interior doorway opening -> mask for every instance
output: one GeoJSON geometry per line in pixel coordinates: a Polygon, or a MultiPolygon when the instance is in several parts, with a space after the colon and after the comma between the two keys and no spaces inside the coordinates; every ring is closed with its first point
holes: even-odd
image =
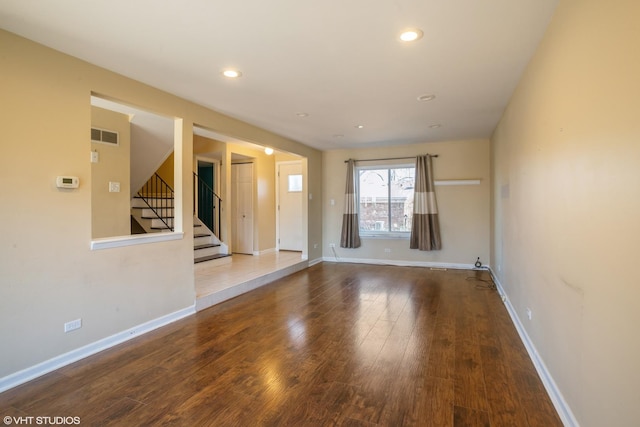
{"type": "MultiPolygon", "coordinates": [[[[247,259],[252,259],[261,276],[271,276],[291,268],[303,268],[308,258],[308,203],[307,160],[302,156],[277,150],[267,153],[266,146],[223,135],[197,124],[194,128],[194,174],[202,175],[206,181],[212,166],[213,172],[213,185],[221,200],[221,240],[232,256],[222,259],[197,263],[195,270],[197,306],[209,306],[223,296],[233,294],[232,288],[239,287],[244,291],[253,285],[248,284],[247,259]],[[297,175],[291,178],[291,192],[298,196],[297,209],[294,217],[300,224],[295,226],[295,246],[281,245],[278,239],[282,239],[281,232],[284,226],[277,211],[279,196],[277,173],[278,165],[296,163],[300,166],[300,172],[286,175],[297,175]],[[236,206],[239,202],[250,207],[249,212],[244,212],[236,206]],[[241,168],[247,168],[241,173],[233,171],[241,168]]],[[[258,284],[262,283],[259,278],[251,278],[258,284]]]]}

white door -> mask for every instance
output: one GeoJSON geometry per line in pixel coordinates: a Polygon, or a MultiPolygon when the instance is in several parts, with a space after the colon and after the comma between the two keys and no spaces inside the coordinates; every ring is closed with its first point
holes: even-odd
{"type": "Polygon", "coordinates": [[[253,164],[249,163],[243,164],[232,164],[232,248],[232,252],[247,254],[253,254],[253,164]]]}
{"type": "Polygon", "coordinates": [[[301,162],[288,162],[278,164],[278,210],[279,250],[302,251],[302,211],[303,179],[301,162]]]}

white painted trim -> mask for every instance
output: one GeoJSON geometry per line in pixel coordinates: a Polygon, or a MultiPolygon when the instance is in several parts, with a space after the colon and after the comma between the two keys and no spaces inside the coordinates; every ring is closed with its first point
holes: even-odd
{"type": "Polygon", "coordinates": [[[143,244],[167,241],[180,240],[184,237],[184,232],[163,232],[161,233],[153,233],[124,236],[96,239],[91,241],[91,250],[97,250],[122,247],[143,244]]]}
{"type": "Polygon", "coordinates": [[[183,309],[160,317],[94,342],[15,373],[11,374],[0,379],[0,392],[2,392],[32,380],[43,375],[87,357],[122,343],[143,334],[164,326],[195,313],[195,305],[183,309]]]}
{"type": "Polygon", "coordinates": [[[325,262],[352,263],[379,265],[407,266],[416,267],[424,267],[444,269],[473,269],[475,265],[471,264],[448,263],[436,262],[417,261],[401,260],[377,259],[367,259],[335,257],[324,257],[321,259],[325,262]]]}
{"type": "Polygon", "coordinates": [[[262,255],[270,253],[275,253],[276,251],[276,247],[272,248],[265,249],[261,251],[255,251],[254,250],[253,255],[256,256],[262,255]]]}
{"type": "Polygon", "coordinates": [[[316,258],[316,259],[309,261],[308,266],[310,267],[314,265],[318,264],[324,261],[324,259],[322,258],[316,258]]]}
{"type": "MultiPolygon", "coordinates": [[[[208,163],[215,164],[214,173],[214,186],[213,190],[216,195],[220,196],[221,164],[221,160],[213,157],[208,157],[199,153],[194,156],[193,168],[193,172],[197,174],[198,161],[202,161],[208,163]]],[[[199,211],[198,210],[198,201],[196,196],[196,201],[195,212],[199,211]]],[[[197,218],[197,214],[193,216],[197,218]]]]}
{"type": "Polygon", "coordinates": [[[523,343],[550,398],[564,425],[568,427],[580,427],[578,422],[554,380],[552,376],[527,333],[508,297],[505,292],[503,287],[498,278],[489,266],[489,271],[517,331],[523,343]]]}
{"type": "Polygon", "coordinates": [[[435,180],[434,183],[435,186],[450,186],[471,185],[480,185],[481,181],[480,179],[469,179],[465,180],[461,179],[456,179],[458,180],[435,180]]]}

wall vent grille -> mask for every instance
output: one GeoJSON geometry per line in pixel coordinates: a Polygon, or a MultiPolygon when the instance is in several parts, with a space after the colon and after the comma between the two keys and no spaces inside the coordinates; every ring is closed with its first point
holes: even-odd
{"type": "Polygon", "coordinates": [[[119,145],[119,136],[118,132],[96,128],[91,128],[91,141],[93,142],[104,143],[114,145],[119,145]]]}

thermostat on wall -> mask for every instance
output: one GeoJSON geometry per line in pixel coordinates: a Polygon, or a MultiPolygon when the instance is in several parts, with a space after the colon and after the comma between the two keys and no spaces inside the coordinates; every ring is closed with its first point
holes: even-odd
{"type": "Polygon", "coordinates": [[[78,188],[79,184],[79,179],[78,177],[68,176],[58,176],[56,179],[56,183],[57,187],[62,188],[78,188]]]}

